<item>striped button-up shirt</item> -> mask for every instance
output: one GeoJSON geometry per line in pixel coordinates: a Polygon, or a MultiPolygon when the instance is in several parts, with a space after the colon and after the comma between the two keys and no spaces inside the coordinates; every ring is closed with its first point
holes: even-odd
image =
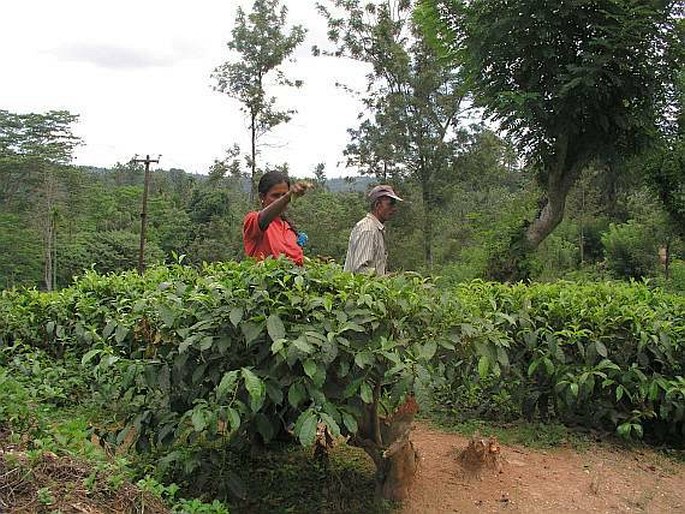
{"type": "Polygon", "coordinates": [[[386,274],[387,256],[384,233],[384,226],[373,214],[369,213],[356,224],[351,233],[344,268],[344,270],[355,273],[374,273],[377,275],[382,275],[386,274]]]}

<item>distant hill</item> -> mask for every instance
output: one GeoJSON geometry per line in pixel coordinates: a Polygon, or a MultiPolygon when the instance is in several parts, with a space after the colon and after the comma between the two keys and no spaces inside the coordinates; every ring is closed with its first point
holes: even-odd
{"type": "Polygon", "coordinates": [[[347,177],[327,179],[326,186],[331,192],[364,192],[368,189],[370,184],[375,181],[374,177],[364,176],[359,176],[357,177],[347,177]]]}
{"type": "MultiPolygon", "coordinates": [[[[326,179],[326,187],[332,192],[364,192],[368,190],[370,185],[376,181],[375,177],[365,176],[352,176],[326,179]]],[[[184,170],[175,168],[168,170],[160,168],[153,169],[153,174],[158,175],[173,175],[178,177],[181,173],[200,181],[208,179],[207,175],[189,173],[184,170]]],[[[112,173],[117,170],[111,168],[107,168],[83,165],[76,167],[97,175],[106,175],[112,173]]],[[[242,190],[248,192],[250,187],[249,180],[246,176],[242,182],[242,190]]],[[[142,184],[142,173],[139,179],[142,184]]],[[[138,183],[138,177],[133,180],[138,183]]]]}

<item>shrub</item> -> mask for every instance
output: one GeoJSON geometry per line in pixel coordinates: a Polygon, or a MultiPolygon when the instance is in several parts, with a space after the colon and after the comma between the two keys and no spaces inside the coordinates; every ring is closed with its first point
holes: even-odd
{"type": "Polygon", "coordinates": [[[607,266],[616,278],[631,278],[638,279],[653,274],[658,264],[658,245],[652,231],[638,222],[631,220],[622,225],[611,224],[608,231],[602,237],[602,242],[604,246],[607,266]]]}

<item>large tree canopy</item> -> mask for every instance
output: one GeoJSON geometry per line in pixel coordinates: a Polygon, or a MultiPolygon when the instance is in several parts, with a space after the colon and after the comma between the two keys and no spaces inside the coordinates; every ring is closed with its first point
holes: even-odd
{"type": "Polygon", "coordinates": [[[80,139],[73,135],[71,126],[79,117],[66,111],[50,111],[44,114],[16,114],[0,109],[0,204],[17,212],[29,207],[33,212],[32,223],[39,231],[43,240],[44,277],[45,286],[50,290],[54,285],[54,250],[55,228],[59,205],[64,195],[56,175],[57,171],[71,161],[74,148],[80,143],[80,139]]]}
{"type": "Polygon", "coordinates": [[[328,37],[336,46],[335,55],[348,57],[369,64],[371,69],[367,76],[367,87],[363,98],[365,109],[359,116],[360,126],[348,130],[352,138],[345,151],[349,163],[359,168],[362,173],[374,174],[384,181],[406,179],[418,185],[421,193],[421,213],[425,264],[430,267],[433,263],[433,241],[437,190],[450,172],[454,156],[459,152],[458,139],[465,129],[460,126],[464,93],[461,77],[455,70],[436,59],[435,51],[425,40],[411,19],[411,1],[399,0],[377,3],[364,0],[333,0],[316,6],[328,22],[328,37]]]}
{"type": "Polygon", "coordinates": [[[14,203],[26,200],[25,195],[18,199],[19,194],[33,188],[42,180],[44,169],[48,166],[67,164],[71,161],[73,151],[82,141],[72,133],[72,125],[78,120],[78,116],[65,111],[52,111],[42,114],[35,113],[21,114],[0,110],[0,203],[14,203]]]}
{"type": "Polygon", "coordinates": [[[495,0],[424,0],[416,12],[425,29],[465,73],[475,100],[503,129],[513,136],[537,170],[545,195],[541,210],[525,231],[523,246],[534,248],[562,221],[567,193],[583,169],[592,162],[604,164],[627,157],[649,146],[661,131],[670,129],[670,109],[674,100],[675,75],[681,66],[682,31],[677,30],[677,22],[683,11],[683,1],[575,0],[562,2],[495,0]]]}

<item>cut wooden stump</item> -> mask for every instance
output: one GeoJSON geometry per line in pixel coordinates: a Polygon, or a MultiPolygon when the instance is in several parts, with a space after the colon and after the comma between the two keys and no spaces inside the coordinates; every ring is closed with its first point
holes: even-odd
{"type": "Polygon", "coordinates": [[[476,434],[472,438],[464,449],[458,453],[457,460],[467,476],[478,478],[482,478],[482,473],[487,470],[494,471],[498,473],[502,473],[502,466],[500,445],[495,437],[483,438],[476,434]]]}

